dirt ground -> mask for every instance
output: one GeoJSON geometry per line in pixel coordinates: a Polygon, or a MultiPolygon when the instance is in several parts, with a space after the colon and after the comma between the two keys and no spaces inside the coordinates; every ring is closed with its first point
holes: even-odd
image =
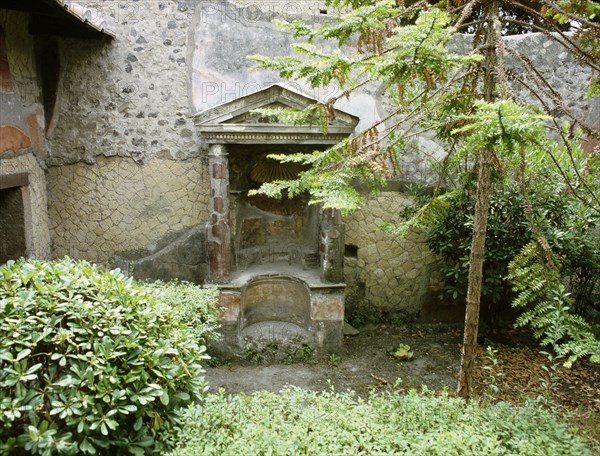
{"type": "MultiPolygon", "coordinates": [[[[461,325],[435,324],[414,324],[409,326],[372,325],[362,328],[357,336],[345,337],[343,347],[334,355],[313,356],[296,363],[260,361],[234,357],[215,359],[216,366],[207,368],[205,376],[214,392],[221,388],[230,393],[250,393],[261,390],[278,391],[288,384],[317,391],[332,388],[340,392],[350,389],[362,394],[396,386],[405,389],[426,386],[437,391],[447,387],[451,392],[455,388],[459,369],[462,329],[461,325]],[[391,354],[400,344],[407,344],[413,353],[412,360],[399,360],[391,354]]],[[[557,399],[572,406],[584,405],[597,408],[600,413],[600,366],[582,362],[568,370],[557,361],[549,361],[537,343],[528,332],[505,328],[494,332],[481,334],[478,365],[475,375],[477,393],[483,395],[491,391],[491,382],[498,388],[497,395],[503,399],[533,397],[550,391],[557,399]],[[491,345],[496,352],[492,355],[486,352],[484,345],[491,345]],[[556,372],[550,368],[557,363],[556,372]]]]}
{"type": "MultiPolygon", "coordinates": [[[[262,390],[278,392],[288,384],[317,391],[333,388],[337,391],[352,390],[365,397],[371,392],[393,389],[407,390],[425,385],[431,389],[440,390],[446,388],[451,392],[455,389],[459,370],[462,329],[459,325],[418,324],[402,327],[375,325],[360,328],[360,334],[345,338],[342,349],[334,355],[314,356],[292,364],[264,361],[258,362],[242,358],[216,359],[214,367],[207,367],[205,376],[213,392],[223,388],[227,393],[251,393],[262,390]],[[412,359],[402,361],[391,355],[400,343],[408,345],[413,353],[412,359]]],[[[564,367],[558,362],[549,360],[529,333],[507,328],[482,335],[475,377],[475,394],[480,397],[489,397],[493,394],[493,399],[519,403],[528,398],[538,398],[569,416],[588,438],[597,442],[600,438],[600,366],[582,362],[569,369],[564,367]],[[496,353],[485,352],[484,344],[492,346],[496,353]]]]}
{"type": "Polygon", "coordinates": [[[293,385],[312,390],[324,390],[333,386],[336,391],[353,390],[360,394],[390,386],[399,378],[405,385],[416,386],[424,384],[434,389],[454,388],[459,367],[461,334],[459,329],[445,326],[431,325],[410,328],[382,326],[362,327],[359,335],[345,338],[342,349],[333,356],[321,355],[294,364],[262,362],[258,363],[247,359],[231,358],[222,360],[223,364],[217,367],[208,368],[205,376],[213,391],[222,388],[231,393],[243,392],[250,393],[261,390],[278,391],[286,385],[293,385]],[[414,355],[411,361],[400,361],[387,353],[401,343],[409,345],[414,355]]]}

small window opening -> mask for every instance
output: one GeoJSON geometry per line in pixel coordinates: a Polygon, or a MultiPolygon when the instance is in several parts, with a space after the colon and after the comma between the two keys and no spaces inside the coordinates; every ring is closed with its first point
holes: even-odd
{"type": "Polygon", "coordinates": [[[345,249],[344,256],[346,257],[353,258],[357,258],[358,256],[358,247],[355,245],[351,244],[347,244],[345,245],[345,249]]]}

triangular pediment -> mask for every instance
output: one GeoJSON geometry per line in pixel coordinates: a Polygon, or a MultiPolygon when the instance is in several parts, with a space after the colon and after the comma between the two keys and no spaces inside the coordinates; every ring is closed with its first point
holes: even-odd
{"type": "Polygon", "coordinates": [[[245,140],[241,142],[265,142],[270,140],[285,141],[288,135],[290,141],[294,140],[303,141],[316,144],[321,143],[325,144],[334,143],[352,134],[359,121],[357,117],[340,110],[334,110],[335,116],[328,128],[328,135],[323,135],[318,126],[300,125],[290,125],[263,116],[253,111],[263,108],[291,108],[302,109],[312,104],[318,103],[318,100],[309,97],[278,84],[275,84],[264,89],[242,97],[212,107],[193,116],[195,123],[204,139],[210,142],[239,142],[235,139],[245,140]],[[256,141],[252,140],[251,134],[256,135],[256,141]]]}
{"type": "MultiPolygon", "coordinates": [[[[240,124],[246,124],[253,123],[251,124],[262,123],[278,123],[270,119],[266,118],[255,112],[251,111],[246,112],[224,122],[224,123],[233,124],[239,123],[240,124]]],[[[280,102],[274,102],[260,107],[263,108],[274,109],[283,108],[289,108],[290,106],[280,102]]]]}

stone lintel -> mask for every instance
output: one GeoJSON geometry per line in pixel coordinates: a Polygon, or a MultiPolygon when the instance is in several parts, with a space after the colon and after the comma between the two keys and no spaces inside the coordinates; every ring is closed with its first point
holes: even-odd
{"type": "Polygon", "coordinates": [[[24,187],[29,185],[29,173],[13,173],[1,174],[0,172],[0,189],[3,189],[15,187],[24,187]]]}

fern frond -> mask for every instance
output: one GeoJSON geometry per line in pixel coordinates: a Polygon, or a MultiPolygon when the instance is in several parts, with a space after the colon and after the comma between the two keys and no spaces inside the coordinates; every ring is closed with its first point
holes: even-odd
{"type": "Polygon", "coordinates": [[[600,341],[596,336],[591,325],[585,321],[582,317],[571,312],[573,301],[562,282],[557,261],[548,262],[546,254],[536,241],[526,245],[510,264],[508,278],[513,281],[514,290],[520,292],[513,302],[513,307],[528,309],[516,319],[516,326],[530,326],[535,329],[534,333],[535,337],[540,339],[542,345],[552,346],[559,356],[566,357],[565,366],[569,367],[577,360],[588,356],[593,363],[600,363],[600,341]]]}

